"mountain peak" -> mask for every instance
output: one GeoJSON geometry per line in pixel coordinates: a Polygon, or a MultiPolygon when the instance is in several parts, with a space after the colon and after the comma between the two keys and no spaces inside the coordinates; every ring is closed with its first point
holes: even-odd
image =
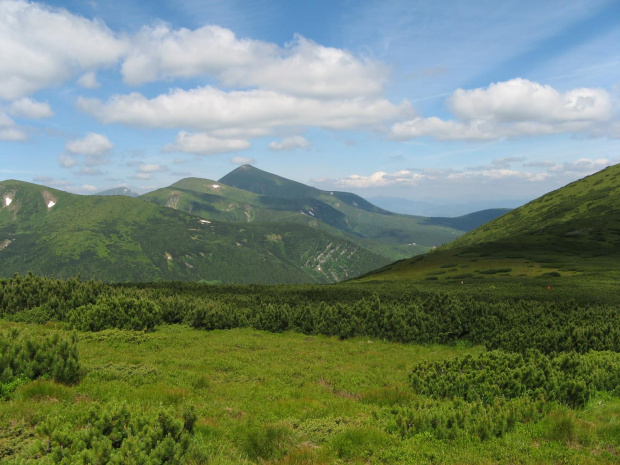
{"type": "Polygon", "coordinates": [[[306,185],[256,168],[251,165],[247,164],[241,166],[220,179],[219,182],[227,185],[233,187],[246,190],[257,194],[275,197],[298,198],[315,197],[321,192],[317,189],[306,185]]]}

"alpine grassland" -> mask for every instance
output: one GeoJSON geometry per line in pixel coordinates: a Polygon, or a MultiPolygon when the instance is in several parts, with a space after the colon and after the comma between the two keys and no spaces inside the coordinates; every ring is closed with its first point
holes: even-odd
{"type": "MultiPolygon", "coordinates": [[[[617,463],[620,446],[620,300],[613,285],[602,283],[598,297],[568,285],[566,293],[554,294],[545,286],[539,295],[519,294],[518,283],[509,286],[472,283],[465,294],[462,285],[413,284],[408,281],[328,285],[262,286],[171,283],[109,285],[80,279],[58,280],[28,275],[0,280],[0,462],[9,464],[48,463],[308,464],[407,463],[617,463]]],[[[523,287],[534,289],[522,278],[523,287]]]]}

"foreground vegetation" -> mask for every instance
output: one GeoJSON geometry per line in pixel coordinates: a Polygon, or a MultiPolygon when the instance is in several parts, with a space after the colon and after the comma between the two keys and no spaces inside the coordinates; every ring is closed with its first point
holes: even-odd
{"type": "Polygon", "coordinates": [[[75,279],[59,281],[27,275],[0,281],[0,385],[3,398],[0,411],[0,460],[4,463],[431,463],[617,463],[620,446],[620,312],[614,292],[592,299],[577,289],[561,298],[541,292],[524,299],[508,285],[491,294],[481,287],[464,294],[461,286],[416,287],[396,283],[326,286],[211,286],[183,284],[112,286],[75,279]]]}

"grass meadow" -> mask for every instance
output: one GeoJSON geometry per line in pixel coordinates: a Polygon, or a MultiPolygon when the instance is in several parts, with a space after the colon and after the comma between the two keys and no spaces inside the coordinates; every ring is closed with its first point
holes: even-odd
{"type": "MultiPolygon", "coordinates": [[[[618,463],[620,450],[620,397],[598,392],[582,409],[572,409],[552,402],[535,418],[518,422],[503,435],[483,438],[467,434],[441,440],[430,430],[404,434],[395,427],[397,415],[409,406],[431,401],[413,391],[408,378],[413,366],[420,362],[441,361],[484,352],[484,348],[470,344],[440,345],[403,344],[361,337],[347,339],[290,332],[272,333],[246,328],[206,331],[179,325],[161,325],[152,332],[116,330],[77,334],[82,380],[69,386],[42,379],[20,385],[0,406],[0,462],[8,464],[35,463],[105,463],[101,461],[73,461],[70,455],[49,454],[51,433],[44,428],[66,431],[88,430],[90,423],[84,419],[93,408],[125,407],[129,412],[147,416],[163,409],[180,418],[189,407],[195,414],[195,424],[177,463],[198,464],[264,463],[268,464],[489,463],[618,463]]],[[[68,336],[73,333],[60,324],[31,325],[0,320],[1,333],[17,329],[37,337],[56,331],[68,336]]],[[[141,463],[137,457],[124,463],[141,463]]]]}

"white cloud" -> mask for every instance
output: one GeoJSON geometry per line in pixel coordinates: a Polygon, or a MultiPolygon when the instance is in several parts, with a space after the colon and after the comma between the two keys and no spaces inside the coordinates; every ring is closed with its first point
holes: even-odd
{"type": "Polygon", "coordinates": [[[160,24],[153,27],[144,27],[133,40],[133,47],[122,66],[122,73],[126,82],[132,86],[163,79],[211,75],[228,87],[256,87],[296,95],[323,98],[338,98],[380,94],[387,77],[386,67],[372,61],[359,59],[345,50],[322,46],[298,35],[284,49],[271,43],[248,39],[238,39],[232,31],[215,25],[208,25],[195,30],[182,29],[172,30],[166,25],[160,24]]]}
{"type": "Polygon", "coordinates": [[[163,167],[159,165],[155,164],[143,164],[139,166],[139,170],[140,172],[149,173],[161,171],[163,170],[163,167]]]}
{"type": "Polygon", "coordinates": [[[524,79],[517,78],[504,82],[495,83],[484,89],[480,88],[471,90],[457,89],[448,100],[448,105],[457,118],[463,121],[470,121],[481,120],[491,122],[529,122],[533,121],[542,122],[593,121],[605,121],[610,119],[612,115],[612,108],[610,96],[607,91],[600,89],[591,89],[585,88],[575,89],[562,94],[550,86],[541,84],[524,79]]]}
{"type": "Polygon", "coordinates": [[[600,170],[607,166],[609,166],[614,163],[611,159],[603,158],[595,159],[581,158],[574,162],[566,162],[559,164],[553,164],[549,169],[550,172],[563,173],[575,173],[583,175],[590,174],[600,170]]]}
{"type": "Polygon", "coordinates": [[[252,164],[256,161],[254,158],[244,157],[233,157],[231,160],[232,163],[238,165],[252,164]]]}
{"type": "Polygon", "coordinates": [[[79,85],[85,88],[90,89],[96,89],[100,87],[100,83],[97,80],[96,74],[93,70],[82,75],[77,81],[79,85]]]}
{"type": "Polygon", "coordinates": [[[159,172],[163,171],[167,171],[167,167],[156,164],[140,164],[138,171],[134,174],[133,178],[144,180],[151,179],[153,174],[159,172]]]}
{"type": "Polygon", "coordinates": [[[505,167],[505,161],[524,161],[523,157],[515,157],[508,159],[493,160],[495,167],[439,170],[428,169],[424,170],[405,169],[390,173],[381,171],[365,175],[354,174],[340,179],[313,179],[311,183],[326,189],[362,189],[385,188],[416,188],[428,196],[430,192],[441,192],[448,193],[452,196],[457,195],[461,188],[474,193],[477,187],[485,186],[486,192],[500,192],[503,185],[510,186],[517,194],[520,185],[522,193],[531,193],[533,188],[539,191],[539,195],[550,190],[549,186],[559,187],[578,178],[591,174],[620,161],[603,158],[597,159],[581,158],[573,162],[558,163],[548,162],[523,164],[539,170],[513,169],[505,167]]]}
{"type": "Polygon", "coordinates": [[[52,117],[54,114],[50,106],[47,102],[38,102],[35,100],[28,98],[22,98],[10,104],[9,110],[14,116],[32,119],[38,119],[52,117]]]}
{"type": "Polygon", "coordinates": [[[181,130],[178,134],[174,143],[166,146],[164,150],[170,152],[181,152],[199,155],[212,155],[221,153],[234,152],[248,149],[251,145],[250,142],[244,139],[224,139],[212,137],[205,133],[189,133],[181,130]]]}
{"type": "Polygon", "coordinates": [[[93,185],[84,184],[82,185],[76,189],[77,191],[88,192],[94,192],[98,191],[98,188],[97,187],[93,185]]]}
{"type": "Polygon", "coordinates": [[[420,180],[429,177],[409,170],[401,170],[393,173],[381,171],[373,173],[369,175],[362,175],[354,174],[348,177],[335,180],[327,181],[336,188],[358,188],[381,187],[400,185],[416,185],[420,180]]]}
{"type": "Polygon", "coordinates": [[[523,79],[514,79],[509,81],[492,84],[487,88],[469,90],[457,89],[446,102],[458,120],[443,120],[436,117],[418,118],[394,124],[391,129],[390,136],[398,140],[405,140],[428,135],[439,140],[485,140],[564,133],[581,134],[596,136],[613,135],[613,107],[610,94],[602,89],[581,88],[561,93],[551,87],[523,79]]]}
{"type": "Polygon", "coordinates": [[[66,142],[66,150],[71,153],[74,154],[86,155],[91,157],[95,157],[104,155],[114,148],[114,145],[105,135],[90,132],[84,138],[74,140],[66,142]]]}
{"type": "Polygon", "coordinates": [[[0,98],[12,100],[26,96],[44,88],[60,84],[78,73],[96,68],[115,64],[125,51],[126,45],[124,41],[117,38],[102,22],[78,17],[64,10],[24,1],[5,0],[0,2],[0,82],[0,98]]]}
{"type": "Polygon", "coordinates": [[[59,164],[65,168],[69,168],[75,166],[78,162],[77,158],[71,156],[66,154],[60,154],[58,158],[59,164]]]}
{"type": "Polygon", "coordinates": [[[20,129],[10,117],[0,110],[0,140],[7,141],[22,141],[28,139],[24,131],[20,129]]]}
{"type": "Polygon", "coordinates": [[[387,121],[405,117],[412,112],[407,101],[397,106],[385,99],[374,99],[322,100],[298,97],[267,90],[233,91],[227,92],[208,86],[190,90],[175,89],[149,100],[139,93],[113,96],[107,103],[94,99],[78,98],[78,108],[93,115],[103,123],[119,123],[138,126],[171,128],[188,127],[203,131],[240,130],[256,131],[263,134],[277,127],[315,126],[327,129],[343,130],[369,126],[375,127],[387,121]]]}
{"type": "Polygon", "coordinates": [[[310,144],[305,137],[301,136],[292,136],[286,138],[279,142],[274,141],[269,144],[269,149],[277,151],[284,151],[293,150],[297,148],[307,148],[310,144]]]}

